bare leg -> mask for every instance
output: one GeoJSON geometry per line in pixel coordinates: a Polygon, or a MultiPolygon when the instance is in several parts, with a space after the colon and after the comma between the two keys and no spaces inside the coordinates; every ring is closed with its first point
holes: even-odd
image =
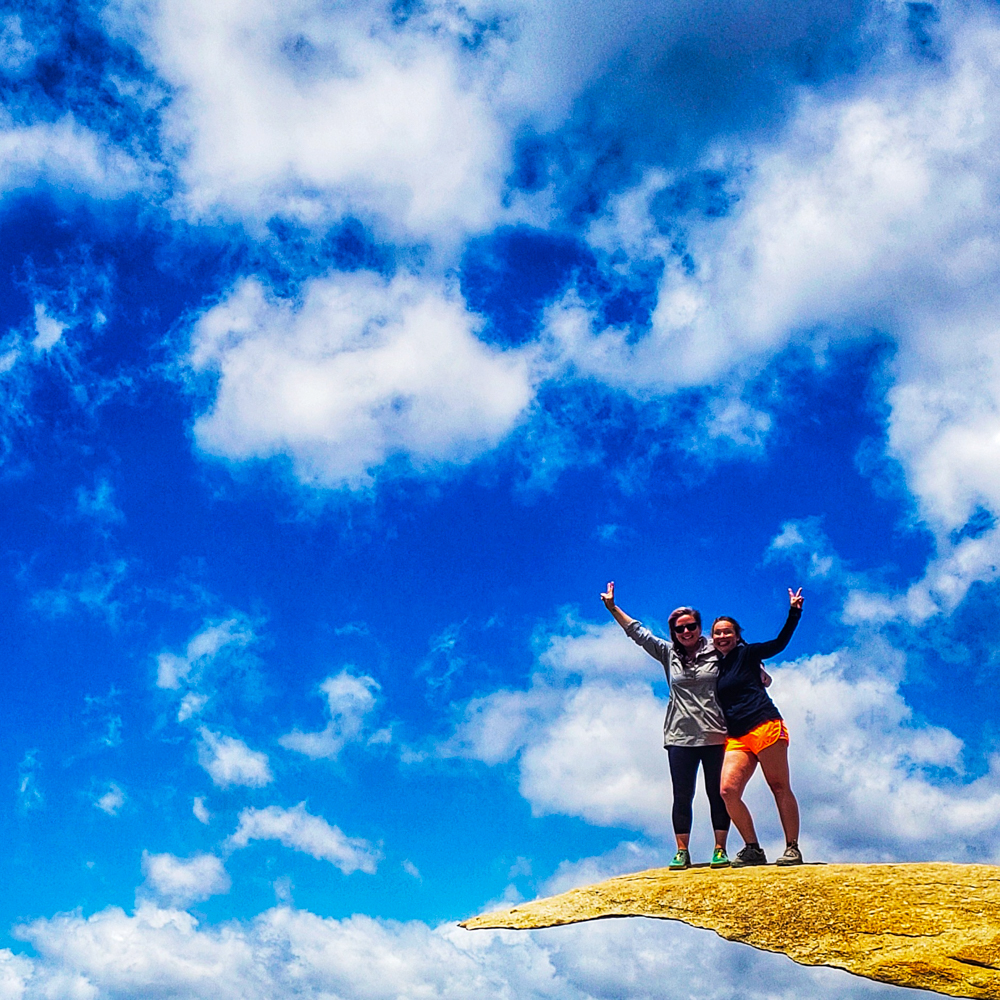
{"type": "Polygon", "coordinates": [[[728,830],[715,830],[715,847],[725,852],[727,842],[728,830]]]}
{"type": "Polygon", "coordinates": [[[787,843],[797,841],[799,834],[799,813],[797,801],[790,787],[789,773],[787,757],[788,744],[783,739],[760,751],[758,758],[765,778],[774,796],[787,843]]]}
{"type": "Polygon", "coordinates": [[[690,837],[690,834],[675,834],[677,849],[688,849],[690,837]]]}
{"type": "Polygon", "coordinates": [[[721,793],[731,818],[746,843],[757,843],[757,837],[751,814],[741,799],[746,786],[757,767],[757,757],[749,752],[737,750],[727,750],[723,764],[721,783],[721,793]]]}

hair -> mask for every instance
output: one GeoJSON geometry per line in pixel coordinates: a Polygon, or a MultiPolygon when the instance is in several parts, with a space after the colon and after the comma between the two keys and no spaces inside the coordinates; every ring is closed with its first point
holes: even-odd
{"type": "Polygon", "coordinates": [[[673,633],[676,622],[680,617],[689,616],[693,616],[699,628],[702,626],[702,617],[698,610],[688,607],[680,607],[671,612],[668,618],[668,623],[671,633],[673,633]]]}
{"type": "Polygon", "coordinates": [[[692,616],[700,629],[702,626],[702,617],[698,610],[688,607],[680,607],[671,612],[668,618],[668,623],[671,637],[675,651],[683,658],[689,657],[689,651],[678,641],[675,629],[675,624],[680,617],[692,616]]]}
{"type": "Polygon", "coordinates": [[[715,625],[721,622],[727,622],[731,624],[735,631],[737,640],[742,640],[742,633],[740,625],[735,618],[728,616],[719,616],[712,622],[712,631],[714,632],[715,625]]]}

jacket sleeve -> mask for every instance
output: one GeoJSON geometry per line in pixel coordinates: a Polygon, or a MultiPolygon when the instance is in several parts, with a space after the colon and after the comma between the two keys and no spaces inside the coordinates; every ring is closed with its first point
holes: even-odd
{"type": "Polygon", "coordinates": [[[665,671],[672,646],[669,642],[655,635],[638,621],[633,621],[626,630],[628,637],[642,647],[648,653],[663,664],[665,671]]]}
{"type": "Polygon", "coordinates": [[[768,642],[753,644],[754,651],[761,660],[768,659],[781,653],[787,646],[801,617],[801,610],[796,608],[790,608],[787,619],[778,636],[774,639],[768,642]]]}

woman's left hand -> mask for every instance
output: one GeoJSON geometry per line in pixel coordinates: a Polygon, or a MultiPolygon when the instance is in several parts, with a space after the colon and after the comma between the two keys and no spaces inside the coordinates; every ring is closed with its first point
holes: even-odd
{"type": "Polygon", "coordinates": [[[801,587],[796,591],[794,593],[790,587],[788,590],[791,608],[795,608],[801,610],[803,606],[804,599],[802,595],[802,589],[801,587]]]}

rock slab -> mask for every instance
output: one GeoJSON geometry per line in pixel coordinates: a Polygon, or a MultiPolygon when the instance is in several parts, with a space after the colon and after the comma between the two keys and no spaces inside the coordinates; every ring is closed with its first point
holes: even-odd
{"type": "Polygon", "coordinates": [[[832,966],[883,983],[928,990],[951,996],[1000,1000],[1000,867],[922,862],[918,864],[841,864],[713,870],[700,866],[683,872],[655,869],[610,879],[604,882],[469,919],[460,925],[469,928],[536,929],[607,917],[641,916],[674,920],[716,932],[723,938],[786,955],[799,964],[832,966]]]}

